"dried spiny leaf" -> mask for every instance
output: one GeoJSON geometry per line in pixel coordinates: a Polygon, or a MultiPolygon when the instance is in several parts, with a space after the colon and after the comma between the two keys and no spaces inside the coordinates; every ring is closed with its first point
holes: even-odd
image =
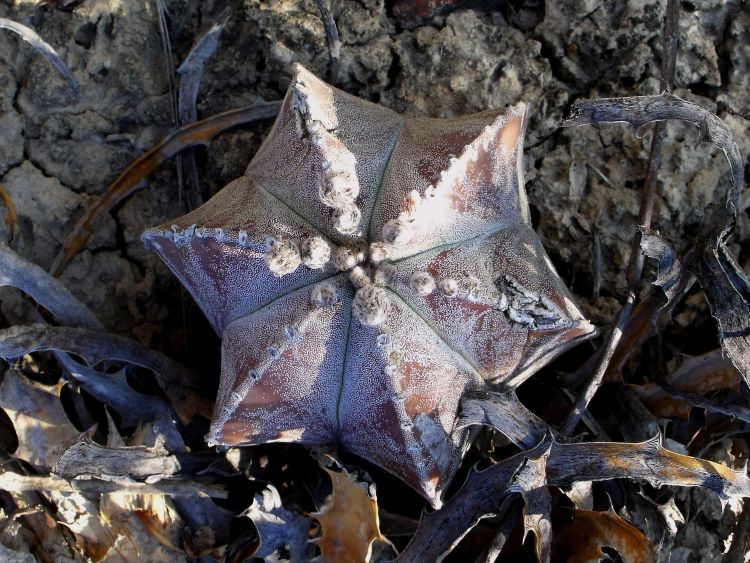
{"type": "Polygon", "coordinates": [[[725,241],[730,229],[725,229],[720,232],[707,235],[702,242],[698,244],[698,256],[693,270],[705,294],[713,316],[717,319],[722,347],[746,381],[750,384],[750,281],[729,252],[725,241]]]}
{"type": "MultiPolygon", "coordinates": [[[[641,443],[613,443],[603,442],[568,444],[552,443],[546,467],[547,486],[567,487],[578,481],[595,481],[619,478],[641,479],[653,485],[700,486],[715,492],[722,500],[750,496],[750,481],[745,471],[734,471],[720,464],[675,453],[663,448],[659,436],[641,443]]],[[[508,492],[507,484],[526,458],[539,457],[550,445],[543,442],[533,449],[502,461],[483,471],[471,473],[462,489],[444,504],[440,511],[424,515],[411,542],[401,555],[401,562],[433,560],[449,553],[458,542],[481,518],[494,513],[508,492]]]]}
{"type": "Polygon", "coordinates": [[[479,390],[466,392],[461,401],[460,417],[456,427],[462,427],[472,425],[486,425],[496,429],[521,448],[531,448],[541,442],[550,431],[547,424],[524,406],[513,391],[502,393],[486,390],[479,390]]]}
{"type": "Polygon", "coordinates": [[[98,331],[81,328],[63,327],[54,327],[39,324],[26,326],[16,326],[0,331],[0,358],[13,359],[29,353],[50,350],[69,352],[83,357],[92,365],[106,359],[123,361],[152,370],[156,374],[158,382],[169,398],[177,414],[187,423],[195,414],[208,415],[211,411],[211,404],[200,395],[195,377],[190,371],[162,354],[151,350],[131,339],[98,331]]]}
{"type": "Polygon", "coordinates": [[[615,548],[624,561],[631,563],[646,563],[656,560],[656,552],[654,547],[642,532],[626,521],[613,511],[607,512],[600,512],[584,510],[572,510],[573,521],[557,534],[555,544],[559,556],[569,563],[582,563],[600,560],[605,554],[601,547],[615,548]]]}
{"type": "Polygon", "coordinates": [[[560,125],[564,127],[590,125],[597,123],[610,123],[623,122],[628,123],[635,128],[639,128],[651,122],[673,119],[689,122],[700,128],[705,138],[713,143],[723,151],[729,163],[732,182],[732,187],[727,198],[727,204],[732,214],[736,214],[740,207],[739,202],[740,192],[744,185],[744,168],[742,156],[726,123],[713,113],[693,103],[684,100],[670,93],[666,92],[660,95],[650,96],[594,99],[590,100],[578,100],[571,109],[571,115],[560,125]]]}
{"type": "Polygon", "coordinates": [[[514,478],[508,490],[519,493],[524,501],[523,519],[524,523],[524,539],[530,530],[535,536],[535,549],[538,560],[544,563],[549,563],[552,537],[551,515],[551,496],[547,488],[546,467],[550,452],[550,442],[547,449],[539,452],[538,457],[527,457],[514,478]]]}
{"type": "Polygon", "coordinates": [[[307,561],[310,548],[308,533],[312,523],[311,519],[298,513],[293,512],[283,507],[280,496],[276,488],[270,484],[261,493],[257,494],[253,503],[242,515],[249,517],[253,522],[258,532],[259,545],[253,556],[272,561],[307,561]]]}
{"type": "Polygon", "coordinates": [[[334,462],[334,470],[323,467],[331,479],[333,488],[330,496],[320,511],[312,514],[320,523],[321,535],[313,541],[321,550],[321,561],[333,563],[339,561],[370,561],[374,544],[385,544],[385,548],[395,549],[381,533],[379,527],[377,499],[374,485],[365,480],[361,480],[354,474],[347,471],[334,462]]]}
{"type": "Polygon", "coordinates": [[[0,404],[12,421],[19,439],[19,446],[15,455],[40,469],[49,469],[67,447],[76,442],[80,434],[70,421],[63,409],[59,394],[62,385],[47,386],[30,380],[15,370],[7,370],[0,384],[0,404]]]}

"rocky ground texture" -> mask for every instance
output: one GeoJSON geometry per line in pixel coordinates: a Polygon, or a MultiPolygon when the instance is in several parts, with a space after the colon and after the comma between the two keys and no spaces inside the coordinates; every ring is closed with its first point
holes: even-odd
{"type": "MultiPolygon", "coordinates": [[[[635,131],[624,125],[563,129],[557,127],[575,99],[659,94],[664,0],[527,0],[456,2],[365,0],[330,0],[341,41],[338,87],[355,95],[413,116],[450,117],[526,101],[530,108],[525,167],[526,183],[535,225],[555,265],[589,317],[600,326],[611,322],[626,291],[625,269],[647,164],[651,128],[635,131]]],[[[44,59],[14,34],[0,32],[0,184],[11,198],[17,214],[16,251],[48,270],[66,234],[85,208],[129,164],[174,127],[168,75],[154,0],[94,0],[37,2],[1,0],[0,15],[29,26],[54,47],[79,82],[81,94],[77,99],[44,59]]],[[[157,169],[137,192],[97,223],[91,240],[60,277],[73,293],[99,315],[108,330],[132,337],[197,369],[215,387],[218,370],[218,341],[194,304],[159,259],[139,239],[144,229],[185,213],[189,198],[172,162],[157,169]]],[[[167,0],[168,22],[175,63],[180,64],[193,44],[228,6],[230,16],[215,53],[207,62],[198,100],[199,118],[261,100],[281,100],[289,82],[293,62],[300,62],[319,76],[326,76],[330,60],[323,27],[313,0],[209,0],[200,2],[167,0]]],[[[750,8],[746,0],[697,0],[681,2],[675,94],[715,112],[728,124],[745,159],[750,153],[750,8]]],[[[730,181],[723,152],[702,141],[698,129],[671,122],[667,128],[653,224],[680,253],[691,245],[710,206],[721,206],[730,181]]],[[[270,119],[224,133],[195,153],[199,181],[204,200],[243,172],[272,123],[270,119]]],[[[721,555],[731,522],[712,503],[710,512],[687,523],[703,540],[685,532],[676,549],[674,561],[714,560],[721,555]]],[[[719,340],[697,289],[677,311],[677,324],[666,337],[678,343],[682,328],[698,321],[704,332],[670,348],[672,356],[715,349],[719,340]]],[[[0,324],[6,326],[34,320],[35,308],[15,290],[0,287],[0,324]]],[[[750,273],[750,221],[746,210],[750,197],[745,193],[732,249],[745,271],[750,273]]],[[[0,240],[9,240],[5,207],[0,204],[0,240]]]]}

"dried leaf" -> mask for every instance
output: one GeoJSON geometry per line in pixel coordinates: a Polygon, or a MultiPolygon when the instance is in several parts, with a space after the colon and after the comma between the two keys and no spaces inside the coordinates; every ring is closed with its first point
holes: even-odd
{"type": "Polygon", "coordinates": [[[0,405],[8,415],[13,423],[19,440],[19,445],[15,455],[33,465],[40,470],[49,469],[67,447],[76,442],[80,434],[68,418],[62,406],[59,395],[62,384],[47,386],[30,380],[15,370],[7,370],[0,384],[0,405]]]}
{"type": "Polygon", "coordinates": [[[702,107],[682,99],[670,93],[666,92],[660,95],[650,96],[577,100],[571,109],[570,116],[560,125],[564,127],[589,125],[597,123],[606,123],[625,122],[638,129],[651,122],[675,119],[691,123],[700,128],[706,140],[710,141],[723,151],[729,163],[732,182],[732,188],[728,194],[727,203],[734,216],[740,207],[739,202],[740,192],[744,185],[744,168],[742,156],[726,123],[717,116],[702,107]]]}
{"type": "Polygon", "coordinates": [[[607,512],[599,512],[584,510],[572,510],[573,521],[560,531],[556,538],[556,547],[565,553],[559,554],[569,563],[581,563],[600,560],[605,554],[601,548],[606,547],[614,548],[626,563],[647,563],[656,560],[656,550],[644,534],[613,511],[607,512]]]}
{"type": "Polygon", "coordinates": [[[461,401],[460,419],[457,423],[457,428],[473,425],[486,425],[494,428],[503,434],[516,445],[522,448],[529,449],[541,442],[550,431],[546,423],[525,407],[519,400],[514,390],[503,393],[486,390],[470,391],[465,393],[461,401]]]}
{"type": "Polygon", "coordinates": [[[668,302],[671,302],[679,292],[682,275],[680,262],[672,248],[667,241],[658,234],[658,232],[641,228],[640,246],[642,253],[649,257],[657,260],[657,279],[651,283],[657,287],[661,288],[668,302]]]}
{"type": "Polygon", "coordinates": [[[693,270],[705,294],[713,316],[717,319],[722,347],[745,380],[750,384],[750,281],[726,248],[725,239],[729,230],[724,228],[719,234],[708,234],[698,246],[698,255],[693,266],[693,270]]]}
{"type": "Polygon", "coordinates": [[[142,394],[133,389],[127,382],[127,366],[113,373],[104,373],[84,365],[72,359],[70,355],[63,353],[57,353],[56,358],[70,378],[75,379],[84,389],[98,400],[116,411],[120,416],[121,423],[127,426],[135,426],[143,422],[152,422],[155,430],[163,439],[166,447],[171,451],[181,451],[184,447],[184,442],[173,421],[174,413],[167,401],[161,397],[142,394]]]}
{"type": "Polygon", "coordinates": [[[321,561],[331,563],[341,561],[370,561],[375,544],[383,545],[395,555],[395,547],[380,533],[377,500],[374,484],[370,483],[365,479],[360,479],[354,474],[348,472],[333,461],[334,470],[323,467],[331,479],[333,488],[330,496],[323,507],[317,512],[311,515],[319,521],[321,528],[321,536],[312,541],[321,549],[321,561]]]}
{"type": "Polygon", "coordinates": [[[106,359],[123,361],[152,370],[156,375],[159,383],[172,404],[177,414],[187,423],[196,413],[209,417],[212,410],[211,402],[201,397],[198,385],[193,374],[184,367],[161,354],[151,350],[128,338],[83,328],[55,327],[38,325],[16,326],[0,331],[0,358],[11,359],[33,352],[45,350],[54,350],[72,353],[84,358],[92,365],[106,359]]]}
{"type": "Polygon", "coordinates": [[[535,534],[535,547],[537,559],[543,563],[549,563],[550,557],[552,536],[551,515],[551,497],[546,484],[546,467],[550,452],[551,442],[548,442],[548,448],[544,451],[537,450],[538,457],[527,457],[514,477],[509,488],[509,492],[519,492],[524,502],[523,518],[524,524],[524,540],[530,531],[535,534]]]}
{"type": "Polygon", "coordinates": [[[38,303],[51,312],[60,323],[70,326],[89,328],[95,330],[104,330],[102,325],[91,310],[83,304],[59,281],[52,277],[40,267],[22,258],[6,245],[0,242],[0,286],[13,286],[23,291],[29,295],[38,303]]]}
{"type": "Polygon", "coordinates": [[[162,446],[158,445],[152,448],[141,446],[117,448],[108,448],[94,443],[84,438],[74,444],[63,452],[54,467],[54,472],[59,476],[70,479],[87,477],[125,481],[130,480],[151,483],[205,469],[210,462],[206,457],[193,454],[175,454],[167,452],[162,446]]]}
{"type": "Polygon", "coordinates": [[[325,0],[313,0],[320,13],[320,17],[324,26],[325,36],[330,58],[330,83],[337,84],[341,43],[335,21],[325,0]]]}
{"type": "Polygon", "coordinates": [[[312,523],[311,519],[300,514],[292,512],[283,507],[280,496],[276,488],[270,484],[261,493],[257,494],[253,503],[242,515],[249,517],[253,522],[258,532],[260,544],[254,554],[255,557],[263,558],[267,561],[303,561],[307,560],[310,545],[308,541],[308,532],[312,523]]]}
{"type": "Polygon", "coordinates": [[[9,238],[8,242],[12,242],[15,236],[16,225],[17,221],[17,216],[14,204],[7,191],[1,184],[0,186],[0,200],[7,209],[7,214],[5,220],[9,233],[9,238]]]}
{"type": "Polygon", "coordinates": [[[40,54],[52,64],[59,73],[63,76],[71,90],[76,96],[80,96],[80,89],[73,75],[61,59],[53,47],[46,42],[33,30],[26,26],[5,18],[0,18],[0,29],[5,29],[13,32],[19,35],[23,40],[27,42],[40,54]]]}
{"type": "Polygon", "coordinates": [[[176,130],[129,165],[107,189],[102,197],[93,202],[86,210],[68,235],[51,268],[53,276],[59,276],[73,258],[85,245],[91,235],[94,222],[102,215],[107,212],[139,188],[140,182],[161,164],[187,147],[204,144],[221,132],[236,126],[275,116],[280,108],[280,102],[262,102],[221,113],[187,125],[176,130]]]}
{"type": "Polygon", "coordinates": [[[216,49],[222,32],[229,18],[230,10],[226,8],[219,16],[214,24],[198,39],[177,71],[181,78],[179,88],[178,102],[179,114],[179,122],[182,124],[194,122],[197,118],[196,101],[206,60],[212,56],[216,49]]]}
{"type": "MultiPolygon", "coordinates": [[[[600,442],[573,444],[562,444],[552,441],[546,468],[547,486],[567,487],[578,481],[595,481],[619,478],[641,479],[653,485],[700,486],[715,492],[721,500],[750,496],[750,481],[744,471],[737,472],[716,463],[671,452],[663,448],[659,437],[640,443],[616,443],[600,442]]],[[[544,441],[532,450],[515,455],[483,471],[471,473],[463,487],[457,494],[446,502],[440,511],[425,514],[411,542],[401,555],[400,562],[438,560],[448,554],[458,542],[480,519],[496,512],[508,490],[507,484],[526,458],[537,458],[551,445],[544,441]]]]}

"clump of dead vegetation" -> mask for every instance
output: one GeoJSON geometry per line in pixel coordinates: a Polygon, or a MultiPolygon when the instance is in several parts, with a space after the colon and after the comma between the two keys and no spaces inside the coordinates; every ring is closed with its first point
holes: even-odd
{"type": "MultiPolygon", "coordinates": [[[[202,442],[212,407],[203,383],[187,368],[129,338],[107,334],[98,318],[55,278],[86,244],[100,217],[142,186],[143,178],[177,154],[190,206],[201,202],[195,163],[189,150],[230,128],[276,115],[280,103],[255,104],[198,121],[195,104],[202,71],[230,14],[224,12],[195,45],[179,69],[179,87],[174,86],[172,57],[163,5],[158,2],[168,75],[172,81],[174,132],[130,165],[72,227],[50,274],[16,253],[14,203],[0,185],[0,197],[12,238],[0,247],[0,284],[18,288],[39,306],[37,323],[0,329],[0,356],[6,363],[0,384],[0,456],[0,554],[20,560],[28,550],[38,559],[134,560],[168,556],[234,561],[252,559],[301,561],[317,556],[326,561],[430,561],[445,558],[485,561],[520,553],[543,560],[591,561],[617,553],[623,561],[668,560],[677,535],[688,523],[680,508],[680,487],[704,488],[738,515],[726,560],[743,561],[750,527],[747,433],[750,415],[746,402],[750,363],[750,283],[727,248],[744,188],[744,162],[725,124],[710,112],[671,94],[677,51],[677,1],[668,1],[662,64],[663,92],[655,96],[577,101],[563,127],[624,123],[640,131],[654,122],[646,183],[642,188],[639,227],[633,234],[624,304],[591,356],[569,370],[558,369],[557,389],[537,394],[499,390],[464,397],[461,410],[467,423],[486,425],[440,511],[422,511],[422,502],[396,480],[344,453],[338,460],[297,446],[276,445],[218,452],[202,442]],[[664,130],[672,119],[690,122],[727,155],[732,189],[717,198],[690,250],[679,256],[651,225],[664,130]],[[698,283],[716,321],[722,348],[684,361],[663,378],[630,377],[631,366],[643,365],[647,343],[667,329],[674,311],[698,283]],[[645,266],[649,259],[656,265],[653,280],[645,266]],[[726,464],[702,459],[710,454],[726,464]]],[[[76,93],[79,87],[53,49],[28,27],[0,19],[0,27],[18,33],[53,63],[76,93]]],[[[335,24],[324,2],[316,0],[326,29],[335,81],[339,44],[335,24]]]]}

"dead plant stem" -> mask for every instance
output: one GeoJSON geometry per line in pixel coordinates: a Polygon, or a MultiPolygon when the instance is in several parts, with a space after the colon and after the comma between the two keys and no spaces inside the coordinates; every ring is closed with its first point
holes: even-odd
{"type": "MultiPolygon", "coordinates": [[[[614,355],[623,332],[623,328],[635,303],[641,279],[643,263],[643,256],[640,251],[641,230],[636,228],[631,241],[630,255],[626,272],[628,287],[627,296],[614,325],[610,330],[601,349],[595,369],[562,427],[562,434],[569,436],[573,433],[588,405],[603,381],[605,374],[614,355]]],[[[640,227],[650,230],[655,198],[657,178],[661,160],[661,152],[664,135],[664,121],[654,125],[649,157],[647,175],[643,187],[638,222],[640,227]]],[[[670,93],[673,88],[678,37],[677,33],[679,6],[678,0],[668,0],[666,9],[661,76],[664,90],[670,93]]]]}

